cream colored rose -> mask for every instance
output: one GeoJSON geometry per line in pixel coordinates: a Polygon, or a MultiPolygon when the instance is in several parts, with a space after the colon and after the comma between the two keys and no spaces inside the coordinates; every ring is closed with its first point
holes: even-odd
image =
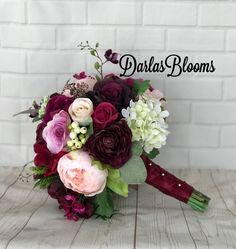
{"type": "Polygon", "coordinates": [[[106,181],[108,173],[107,170],[103,170],[98,168],[97,166],[92,164],[92,159],[87,152],[80,150],[76,151],[73,151],[67,154],[60,158],[57,169],[61,180],[66,188],[70,189],[78,193],[83,194],[86,196],[93,196],[102,192],[106,185],[106,181]]]}
{"type": "Polygon", "coordinates": [[[79,122],[80,125],[87,125],[92,121],[91,116],[93,112],[93,105],[92,101],[88,98],[78,98],[73,101],[69,108],[69,113],[73,121],[79,122]]]}

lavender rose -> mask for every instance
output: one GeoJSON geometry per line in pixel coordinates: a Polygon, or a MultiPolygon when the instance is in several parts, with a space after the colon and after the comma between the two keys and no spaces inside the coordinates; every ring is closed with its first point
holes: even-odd
{"type": "Polygon", "coordinates": [[[85,149],[91,153],[97,159],[102,162],[110,165],[115,168],[119,168],[127,162],[131,156],[131,152],[132,136],[131,131],[128,126],[125,120],[121,120],[115,123],[108,127],[104,130],[99,131],[95,131],[93,135],[89,137],[88,141],[85,145],[85,149]]]}
{"type": "Polygon", "coordinates": [[[63,150],[63,149],[67,142],[69,138],[69,133],[68,126],[71,122],[68,113],[63,110],[58,113],[54,115],[52,120],[48,122],[46,127],[44,129],[42,135],[45,141],[46,141],[47,147],[48,149],[51,153],[56,154],[63,150]]]}

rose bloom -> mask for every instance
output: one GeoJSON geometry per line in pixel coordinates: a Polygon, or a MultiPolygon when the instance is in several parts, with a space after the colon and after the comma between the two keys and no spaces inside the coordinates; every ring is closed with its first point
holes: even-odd
{"type": "Polygon", "coordinates": [[[48,103],[47,104],[45,111],[45,116],[44,114],[43,122],[46,123],[53,119],[54,114],[55,114],[62,110],[67,111],[70,105],[73,101],[74,99],[70,97],[67,97],[63,95],[56,94],[52,96],[51,97],[48,103]]]}
{"type": "Polygon", "coordinates": [[[93,121],[95,128],[102,129],[103,129],[118,119],[119,115],[115,107],[111,104],[107,102],[102,102],[96,107],[92,115],[93,121]]]}
{"type": "MultiPolygon", "coordinates": [[[[93,89],[94,93],[94,98],[97,104],[101,103],[102,102],[108,102],[115,106],[118,111],[121,111],[121,109],[128,107],[129,104],[131,99],[135,100],[135,94],[132,88],[123,80],[113,75],[114,76],[106,77],[102,80],[97,82],[94,87],[93,89]]],[[[92,93],[89,94],[92,95],[92,93]]]]}
{"type": "Polygon", "coordinates": [[[98,131],[95,130],[94,134],[90,136],[86,144],[85,145],[85,149],[91,153],[97,159],[102,162],[110,165],[115,168],[119,168],[125,164],[131,156],[132,135],[131,131],[127,124],[125,120],[121,120],[115,123],[108,127],[104,130],[98,131]]]}
{"type": "Polygon", "coordinates": [[[60,111],[60,112],[54,115],[52,120],[48,122],[46,127],[44,128],[43,133],[42,135],[45,141],[46,141],[47,147],[51,153],[56,154],[63,150],[63,149],[67,142],[69,137],[69,133],[68,126],[71,122],[68,113],[64,111],[60,111]]]}
{"type": "Polygon", "coordinates": [[[79,122],[79,124],[84,125],[88,125],[91,121],[91,115],[93,111],[93,105],[92,101],[88,98],[76,98],[73,103],[70,105],[69,110],[70,115],[73,121],[79,122]]]}
{"type": "Polygon", "coordinates": [[[86,196],[93,196],[102,192],[106,185],[107,174],[108,176],[107,170],[100,170],[97,166],[92,164],[92,159],[87,152],[80,150],[76,150],[78,151],[73,151],[65,155],[59,160],[58,167],[58,172],[61,180],[67,188],[72,190],[78,193],[83,194],[86,196]]]}

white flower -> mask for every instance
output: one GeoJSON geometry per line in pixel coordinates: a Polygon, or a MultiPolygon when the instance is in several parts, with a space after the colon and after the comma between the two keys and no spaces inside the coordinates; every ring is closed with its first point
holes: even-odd
{"type": "Polygon", "coordinates": [[[88,125],[91,121],[91,115],[93,111],[93,105],[92,101],[88,98],[76,98],[70,106],[68,111],[73,121],[78,122],[79,122],[80,125],[84,125],[84,126],[88,125]]]}
{"type": "Polygon", "coordinates": [[[145,97],[140,99],[136,102],[130,101],[130,106],[126,109],[122,109],[122,114],[126,121],[132,132],[133,137],[133,141],[140,141],[144,147],[144,150],[148,153],[154,148],[160,149],[166,142],[166,138],[169,133],[168,129],[167,131],[168,126],[166,123],[165,118],[169,116],[169,112],[163,109],[159,100],[151,98],[150,100],[145,97]]]}

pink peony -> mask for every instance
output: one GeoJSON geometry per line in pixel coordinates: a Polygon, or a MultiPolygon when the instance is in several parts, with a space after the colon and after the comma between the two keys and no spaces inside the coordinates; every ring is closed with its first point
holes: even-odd
{"type": "Polygon", "coordinates": [[[87,152],[80,150],[77,151],[73,151],[65,155],[59,160],[58,167],[58,172],[61,180],[65,186],[65,187],[70,189],[78,193],[83,194],[86,196],[93,196],[100,193],[104,190],[106,183],[106,179],[108,174],[106,170],[99,169],[97,166],[92,164],[92,159],[87,152]]]}
{"type": "Polygon", "coordinates": [[[144,94],[148,99],[161,100],[163,97],[163,93],[160,91],[156,89],[151,91],[148,89],[144,92],[144,94]]]}
{"type": "Polygon", "coordinates": [[[47,147],[48,149],[51,153],[56,154],[63,150],[63,149],[67,142],[69,137],[69,133],[68,126],[71,123],[70,118],[68,113],[62,110],[58,113],[54,115],[52,120],[48,122],[46,127],[44,129],[42,135],[45,141],[46,141],[47,147]]]}

